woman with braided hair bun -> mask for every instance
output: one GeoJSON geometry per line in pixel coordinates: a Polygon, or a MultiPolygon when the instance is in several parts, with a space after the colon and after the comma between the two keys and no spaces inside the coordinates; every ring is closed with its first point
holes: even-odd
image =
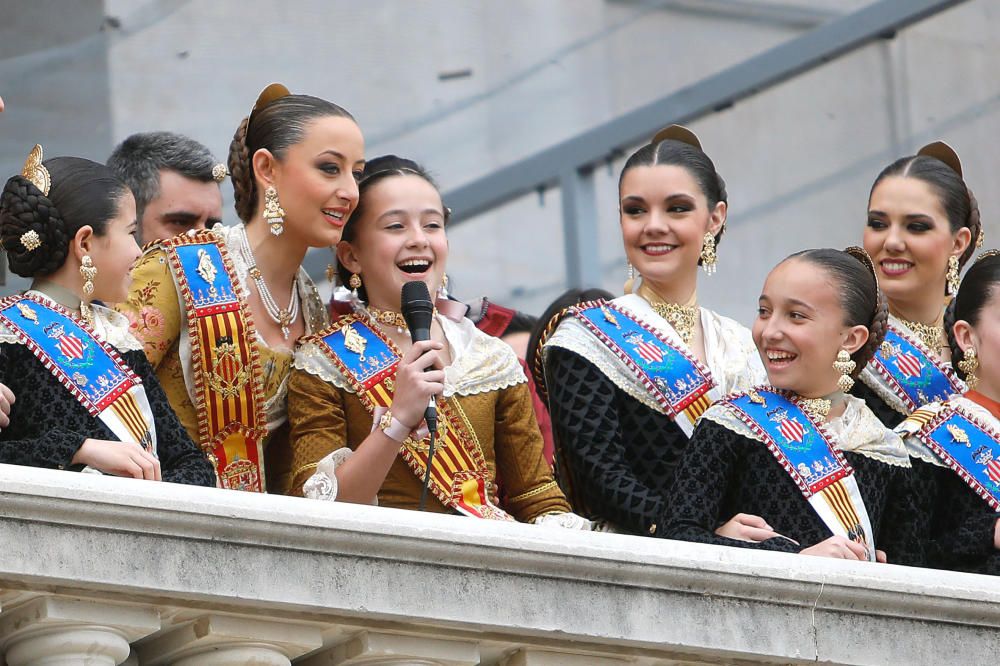
{"type": "Polygon", "coordinates": [[[871,189],[863,245],[875,262],[878,280],[887,297],[890,314],[886,340],[855,386],[853,394],[864,399],[887,427],[895,426],[921,404],[944,399],[965,389],[953,371],[942,318],[949,297],[957,291],[960,271],[983,241],[978,202],[963,179],[961,162],[955,150],[941,141],[926,145],[914,155],[898,159],[880,172],[871,189]]]}
{"type": "Polygon", "coordinates": [[[243,224],[235,227],[222,226],[148,245],[135,273],[135,280],[125,309],[182,422],[217,467],[220,487],[258,492],[287,489],[288,460],[271,455],[288,447],[271,447],[272,439],[287,437],[287,384],[296,339],[323,329],[330,320],[314,284],[301,265],[308,249],[335,246],[358,201],[358,179],[364,167],[364,140],[355,119],[340,106],[310,95],[292,94],[282,84],[271,84],[260,93],[249,115],[241,121],[231,143],[229,161],[236,210],[243,224]]]}
{"type": "Polygon", "coordinates": [[[51,468],[95,471],[114,475],[210,486],[216,481],[209,461],[190,439],[171,408],[139,342],[129,332],[129,320],[104,305],[125,300],[133,267],[140,254],[135,238],[136,218],[134,199],[125,184],[103,165],[81,158],[59,157],[42,162],[41,146],[34,147],[21,174],[9,178],[0,197],[0,237],[12,271],[33,280],[28,292],[0,300],[0,380],[11,387],[18,397],[11,410],[11,425],[0,433],[0,462],[51,468]]]}
{"type": "Polygon", "coordinates": [[[670,494],[665,536],[674,539],[857,560],[885,560],[906,564],[922,564],[921,513],[913,508],[914,496],[908,456],[900,438],[880,422],[862,400],[846,393],[878,348],[884,335],[887,313],[870,258],[860,248],[807,250],[788,257],[769,273],[760,296],[758,314],[751,331],[770,383],[725,398],[707,409],[682,456],[670,494]],[[761,516],[776,536],[756,543],[715,534],[718,523],[739,511],[761,516]]]}
{"type": "Polygon", "coordinates": [[[895,429],[904,437],[921,490],[929,509],[928,561],[935,567],[995,575],[1000,574],[1000,523],[997,512],[1000,507],[1000,253],[992,250],[983,254],[967,272],[955,297],[946,310],[945,322],[950,350],[958,376],[967,383],[968,390],[920,407],[895,429]]]}

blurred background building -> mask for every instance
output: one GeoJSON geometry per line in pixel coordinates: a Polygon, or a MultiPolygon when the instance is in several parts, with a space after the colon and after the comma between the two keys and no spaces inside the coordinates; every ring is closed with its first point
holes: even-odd
{"type": "MultiPolygon", "coordinates": [[[[841,246],[860,242],[869,185],[882,166],[938,137],[957,147],[982,208],[989,246],[1000,232],[993,215],[1000,203],[992,178],[1000,166],[997,133],[1000,110],[1000,3],[990,0],[947,2],[832,0],[296,0],[278,3],[259,0],[74,0],[4,0],[0,37],[0,93],[9,108],[0,117],[0,171],[15,174],[32,144],[42,142],[48,155],[73,154],[104,161],[114,144],[135,131],[167,129],[191,135],[225,159],[231,135],[262,87],[272,81],[337,102],[353,112],[365,133],[369,157],[391,152],[422,161],[436,174],[460,221],[450,230],[452,291],[466,300],[481,296],[537,314],[570,280],[619,292],[626,271],[618,224],[616,182],[628,145],[619,146],[591,162],[572,196],[562,197],[558,180],[550,179],[470,217],[461,207],[484,194],[502,168],[531,180],[534,163],[523,160],[672,95],[664,109],[694,108],[684,93],[722,100],[717,107],[682,119],[698,133],[728,184],[731,211],[717,275],[701,279],[701,301],[748,323],[765,273],[783,256],[807,246],[841,246]],[[884,6],[904,14],[917,5],[938,5],[919,20],[823,64],[731,104],[724,99],[732,78],[713,88],[713,81],[750,59],[869,7],[884,6]],[[564,200],[578,203],[568,217],[583,220],[579,238],[565,237],[564,200]]],[[[808,38],[764,68],[791,67],[812,42],[808,38]]],[[[308,263],[319,281],[329,255],[318,251],[308,263]]],[[[229,183],[224,184],[227,223],[236,223],[229,183]]],[[[637,145],[654,129],[636,125],[629,140],[637,145]]],[[[571,175],[580,166],[567,150],[565,168],[571,175]]],[[[656,126],[679,120],[666,112],[656,126]]],[[[15,276],[7,291],[24,285],[15,276]]]]}

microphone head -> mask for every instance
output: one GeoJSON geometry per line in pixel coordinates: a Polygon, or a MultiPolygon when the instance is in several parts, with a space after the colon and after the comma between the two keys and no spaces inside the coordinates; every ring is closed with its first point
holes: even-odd
{"type": "Polygon", "coordinates": [[[424,281],[415,280],[404,284],[401,291],[401,311],[409,329],[413,331],[430,328],[433,314],[434,305],[431,299],[429,291],[424,281]]]}

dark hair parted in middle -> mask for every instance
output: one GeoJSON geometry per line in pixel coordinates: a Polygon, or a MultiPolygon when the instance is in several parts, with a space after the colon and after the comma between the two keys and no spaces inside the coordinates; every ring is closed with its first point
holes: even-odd
{"type": "MultiPolygon", "coordinates": [[[[358,183],[359,195],[356,207],[342,229],[341,241],[354,242],[357,232],[357,221],[365,214],[367,206],[366,194],[375,185],[388,177],[408,175],[417,176],[423,179],[440,192],[438,185],[425,168],[412,160],[389,154],[374,158],[366,162],[363,174],[358,183]]],[[[347,286],[351,272],[337,262],[337,272],[340,284],[347,286]]],[[[358,295],[361,300],[367,302],[367,294],[363,286],[358,291],[358,295]]],[[[443,210],[446,224],[450,214],[450,210],[445,206],[443,210]]]]}
{"type": "Polygon", "coordinates": [[[313,120],[324,117],[342,117],[355,120],[350,113],[334,103],[310,95],[290,94],[275,99],[261,108],[255,109],[252,114],[241,122],[230,145],[228,165],[234,189],[235,208],[241,220],[248,222],[252,219],[257,207],[257,190],[252,167],[252,157],[259,149],[266,149],[281,160],[287,148],[300,142],[303,138],[308,124],[313,120]]]}
{"type": "Polygon", "coordinates": [[[872,262],[863,249],[853,247],[843,251],[829,248],[805,250],[791,255],[785,260],[797,259],[809,262],[825,270],[840,288],[841,306],[845,315],[844,324],[848,326],[866,326],[870,332],[865,344],[851,355],[857,366],[852,374],[856,378],[872,358],[885,337],[888,320],[888,309],[887,302],[878,285],[872,262]]]}
{"type": "Polygon", "coordinates": [[[88,225],[92,227],[96,236],[104,236],[108,223],[118,212],[121,199],[128,193],[128,187],[106,166],[90,160],[76,157],[55,157],[42,162],[51,177],[51,187],[47,196],[32,183],[21,175],[15,175],[8,180],[0,197],[0,241],[7,253],[11,271],[23,277],[39,277],[53,274],[63,265],[68,255],[70,243],[80,228],[88,225]],[[28,250],[20,238],[29,231],[34,231],[40,237],[41,245],[33,250],[28,250]]]}
{"type": "Polygon", "coordinates": [[[1000,286],[1000,254],[992,251],[981,256],[969,269],[963,278],[958,291],[945,311],[944,324],[952,357],[952,367],[961,379],[966,380],[966,374],[962,371],[958,362],[963,358],[963,352],[957,342],[954,331],[954,324],[958,321],[963,320],[973,327],[978,325],[982,311],[994,293],[995,289],[1000,286]]]}
{"type": "MultiPolygon", "coordinates": [[[[725,182],[718,173],[712,160],[701,149],[679,140],[668,139],[645,145],[630,156],[623,167],[619,180],[619,193],[626,173],[633,167],[665,165],[679,166],[687,170],[698,184],[706,198],[710,214],[720,201],[728,204],[728,199],[725,182]]],[[[725,230],[725,224],[714,237],[718,244],[725,230]]]]}
{"type": "Polygon", "coordinates": [[[961,175],[945,162],[928,155],[916,155],[898,159],[880,172],[872,186],[869,198],[881,181],[889,176],[909,177],[916,178],[926,183],[935,191],[948,218],[950,228],[953,234],[964,227],[971,231],[971,241],[959,259],[959,267],[963,267],[975,251],[981,231],[981,221],[978,203],[970,188],[966,184],[961,175]]]}

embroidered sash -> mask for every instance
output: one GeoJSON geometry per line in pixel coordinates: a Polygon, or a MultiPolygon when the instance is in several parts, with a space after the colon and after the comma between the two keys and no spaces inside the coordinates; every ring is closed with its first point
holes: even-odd
{"type": "Polygon", "coordinates": [[[884,341],[870,362],[871,366],[888,387],[901,401],[909,413],[928,403],[946,400],[950,395],[961,392],[962,388],[950,368],[933,357],[923,344],[890,322],[884,341]]]}
{"type": "Polygon", "coordinates": [[[696,360],[684,347],[635,317],[632,313],[612,302],[593,301],[571,308],[570,312],[593,334],[631,371],[670,418],[690,437],[696,421],[713,402],[708,393],[715,385],[709,370],[696,360]]]}
{"type": "MultiPolygon", "coordinates": [[[[917,431],[916,437],[928,447],[937,457],[955,472],[994,510],[1000,510],[1000,433],[984,423],[957,404],[947,403],[917,431]]],[[[918,410],[910,419],[920,419],[922,410],[918,410]]]]}
{"type": "MultiPolygon", "coordinates": [[[[486,461],[474,432],[466,420],[459,406],[439,397],[437,402],[438,428],[432,465],[430,489],[443,504],[463,514],[479,518],[509,520],[514,519],[490,500],[489,493],[491,479],[486,461]]],[[[311,338],[348,381],[367,411],[374,417],[377,408],[390,408],[394,392],[394,380],[400,357],[398,349],[378,328],[370,326],[357,315],[353,314],[341,319],[326,333],[311,338]]],[[[429,435],[419,442],[409,438],[401,445],[400,454],[415,475],[422,481],[427,467],[429,435]]]]}
{"type": "Polygon", "coordinates": [[[865,545],[869,561],[875,561],[874,537],[869,517],[852,470],[841,452],[831,442],[823,426],[815,422],[799,405],[797,401],[769,387],[759,387],[748,392],[731,396],[724,403],[740,420],[762,439],[824,523],[834,535],[839,535],[865,545]]]}
{"type": "Polygon", "coordinates": [[[152,453],[156,454],[156,436],[153,415],[142,382],[123,361],[113,346],[97,338],[90,326],[73,316],[62,306],[32,295],[16,295],[0,300],[0,320],[93,416],[105,423],[118,439],[124,442],[136,442],[152,453]]]}
{"type": "Polygon", "coordinates": [[[199,427],[199,442],[213,463],[221,487],[256,492],[265,492],[266,484],[264,469],[263,442],[267,434],[261,368],[252,318],[247,306],[237,295],[235,272],[224,244],[210,231],[178,236],[161,243],[167,254],[185,310],[190,345],[196,409],[199,427]]]}

